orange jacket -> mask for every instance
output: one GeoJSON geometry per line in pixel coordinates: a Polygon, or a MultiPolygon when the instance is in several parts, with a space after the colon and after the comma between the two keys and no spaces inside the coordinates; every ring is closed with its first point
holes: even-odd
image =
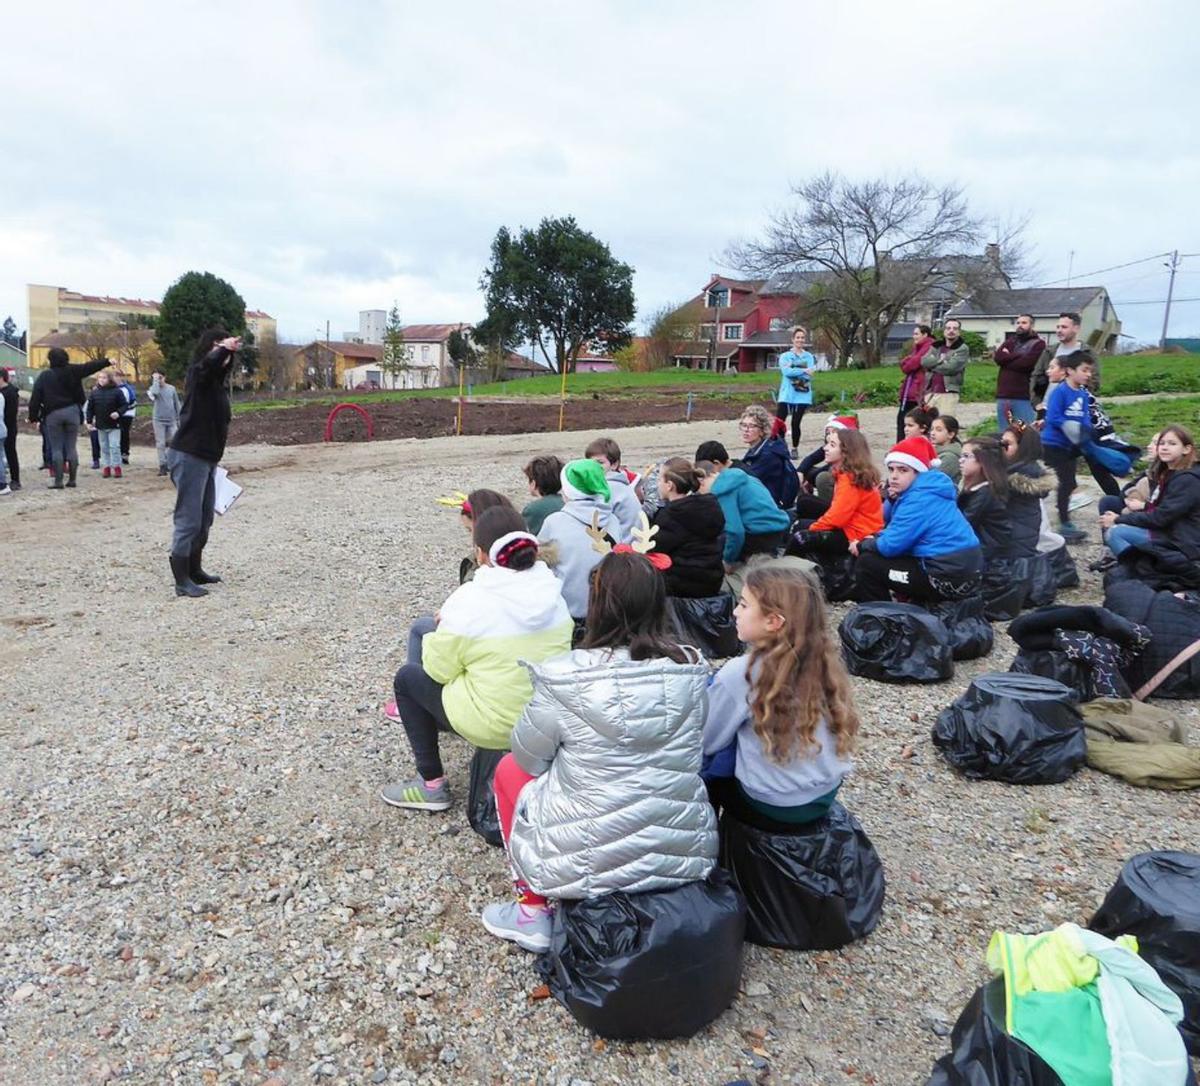
{"type": "Polygon", "coordinates": [[[864,490],[855,486],[851,476],[847,473],[836,471],[834,493],[830,509],[810,526],[810,531],[841,529],[850,541],[859,541],[882,530],[884,525],[881,495],[877,489],[864,490]]]}

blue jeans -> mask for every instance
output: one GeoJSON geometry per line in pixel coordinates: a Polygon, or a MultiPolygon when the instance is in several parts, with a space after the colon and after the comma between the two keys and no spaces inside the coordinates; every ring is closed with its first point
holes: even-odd
{"type": "Polygon", "coordinates": [[[1010,411],[1014,419],[1027,423],[1033,423],[1036,418],[1036,412],[1029,400],[1004,399],[997,401],[997,415],[998,427],[1001,432],[1009,427],[1007,415],[1010,411]]]}
{"type": "Polygon", "coordinates": [[[1131,546],[1144,543],[1150,541],[1150,531],[1144,528],[1121,524],[1117,524],[1108,530],[1106,542],[1113,555],[1118,557],[1131,546]]]}
{"type": "Polygon", "coordinates": [[[120,431],[118,427],[111,429],[96,429],[100,446],[100,461],[103,468],[121,467],[120,440],[120,431]]]}

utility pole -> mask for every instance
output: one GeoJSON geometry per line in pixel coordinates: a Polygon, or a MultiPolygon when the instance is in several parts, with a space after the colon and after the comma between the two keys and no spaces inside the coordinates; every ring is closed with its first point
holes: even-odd
{"type": "Polygon", "coordinates": [[[1066,286],[1069,288],[1071,284],[1075,251],[1071,249],[1069,256],[1068,270],[1066,280],[1066,286]]]}
{"type": "Polygon", "coordinates": [[[1159,350],[1165,350],[1171,309],[1176,272],[1179,264],[1179,252],[1176,250],[1172,252],[1170,261],[1164,264],[1170,271],[1168,288],[1161,336],[1159,343],[1159,350]]]}

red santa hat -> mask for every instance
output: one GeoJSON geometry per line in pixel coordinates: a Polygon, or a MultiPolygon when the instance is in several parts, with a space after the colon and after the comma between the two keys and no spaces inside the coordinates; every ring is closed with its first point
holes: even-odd
{"type": "Polygon", "coordinates": [[[893,446],[884,459],[885,465],[900,464],[908,467],[919,473],[927,471],[937,459],[936,452],[928,438],[918,434],[906,438],[893,446]]]}
{"type": "Polygon", "coordinates": [[[785,435],[787,431],[787,426],[785,420],[777,417],[773,420],[771,427],[770,437],[775,440],[785,435]]]}
{"type": "Polygon", "coordinates": [[[855,430],[859,429],[858,419],[854,416],[849,415],[843,416],[831,415],[825,423],[825,429],[855,430]]]}

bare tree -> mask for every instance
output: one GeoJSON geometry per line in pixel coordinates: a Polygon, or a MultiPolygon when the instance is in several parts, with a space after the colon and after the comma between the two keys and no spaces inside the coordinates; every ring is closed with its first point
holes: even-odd
{"type": "Polygon", "coordinates": [[[90,319],[72,331],[71,335],[75,346],[83,352],[89,361],[96,361],[107,358],[111,359],[118,351],[121,344],[122,328],[114,322],[103,322],[90,319]]]}
{"type": "Polygon", "coordinates": [[[808,326],[811,332],[822,335],[832,344],[839,365],[848,364],[858,343],[862,325],[861,317],[857,310],[857,293],[846,289],[840,281],[831,278],[825,282],[818,282],[810,286],[798,306],[795,314],[797,322],[808,326]]]}
{"type": "Polygon", "coordinates": [[[276,392],[292,389],[296,383],[296,364],[294,354],[279,343],[276,337],[268,335],[263,338],[259,347],[259,370],[270,389],[276,392]]]}
{"type": "Polygon", "coordinates": [[[821,270],[827,274],[839,308],[858,320],[866,365],[879,365],[888,332],[909,307],[946,279],[938,258],[977,251],[985,234],[984,225],[971,213],[962,189],[954,185],[938,186],[922,177],[854,182],[834,173],[826,173],[798,184],[793,190],[796,204],[772,216],[761,239],[735,244],[730,251],[731,261],[757,277],[791,270],[821,270]]]}
{"type": "Polygon", "coordinates": [[[666,305],[651,314],[647,334],[641,348],[639,360],[646,370],[656,370],[670,367],[680,350],[681,342],[695,335],[695,324],[682,315],[680,306],[666,305]]]}

